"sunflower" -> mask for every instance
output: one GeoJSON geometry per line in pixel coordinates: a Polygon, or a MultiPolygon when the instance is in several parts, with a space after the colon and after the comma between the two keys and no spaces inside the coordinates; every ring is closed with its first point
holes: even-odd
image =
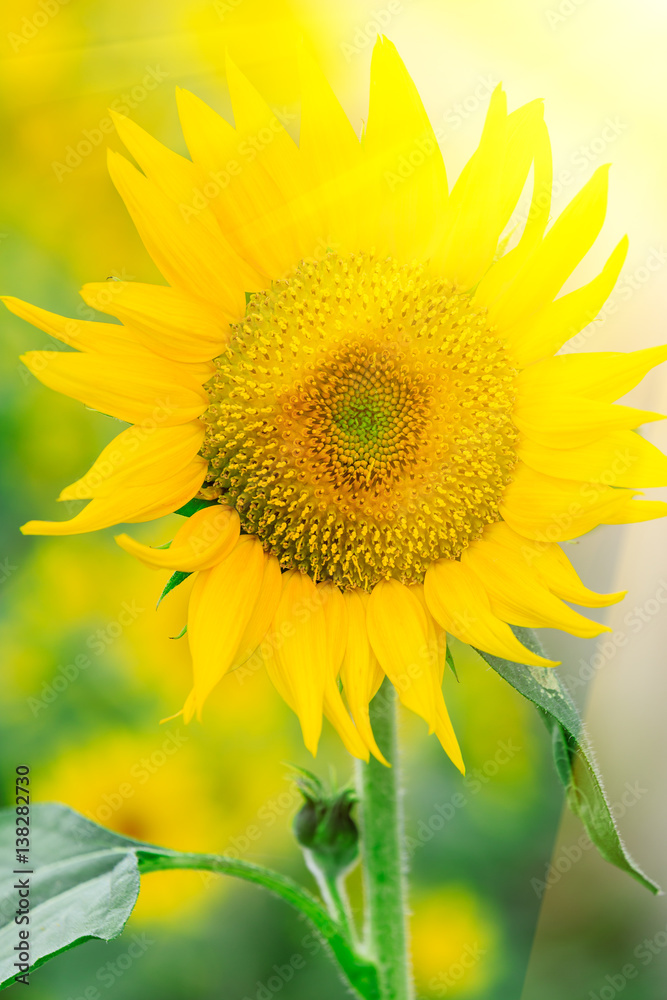
{"type": "Polygon", "coordinates": [[[490,653],[536,667],[554,665],[521,645],[510,626],[550,627],[588,638],[606,630],[563,602],[598,608],[624,595],[594,593],[582,584],[559,544],[600,525],[662,517],[666,504],[636,500],[637,488],[667,485],[667,458],[632,429],[660,415],[611,404],[667,356],[665,346],[629,353],[555,354],[597,315],[619,275],[628,244],[622,239],[597,278],[559,297],[563,284],[597,238],[606,212],[607,167],[600,168],[549,228],[552,165],[540,100],[509,113],[503,89],[494,91],[478,148],[449,193],[441,151],[416,89],[392,44],[381,37],[373,52],[368,120],[359,139],[312,56],[300,51],[301,119],[298,145],[249,81],[228,61],[234,127],[187,90],[176,94],[190,159],[173,153],[125,117],[114,113],[118,133],[141,169],[110,152],[110,174],[166,286],[119,281],[85,285],[85,302],[121,323],[70,320],[12,298],[7,307],[76,350],[30,352],[22,360],[44,384],[131,425],[108,445],[88,473],[62,492],[60,500],[90,499],[69,522],[29,521],[24,533],[63,535],[156,518],[187,506],[189,516],[169,546],[149,547],[121,534],[118,544],[150,566],[194,575],[187,627],[195,680],[183,714],[190,720],[222,676],[259,654],[276,688],[300,719],[305,745],[315,754],[325,714],[353,756],[381,758],[369,723],[369,704],[386,674],[406,707],[423,718],[460,770],[463,760],[441,692],[448,634],[490,653]],[[514,240],[504,236],[510,223],[532,170],[532,201],[514,240]]]}

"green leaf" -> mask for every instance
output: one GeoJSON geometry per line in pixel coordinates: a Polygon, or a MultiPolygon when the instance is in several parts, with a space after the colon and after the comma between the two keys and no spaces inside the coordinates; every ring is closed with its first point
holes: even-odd
{"type": "Polygon", "coordinates": [[[174,588],[180,584],[192,574],[189,572],[179,571],[175,571],[170,578],[164,588],[157,602],[157,608],[162,601],[174,588]]]}
{"type": "Polygon", "coordinates": [[[459,680],[454,660],[449,646],[447,646],[446,653],[446,662],[458,683],[459,680]]]}
{"type": "MultiPolygon", "coordinates": [[[[33,870],[34,874],[6,874],[0,883],[0,989],[8,987],[22,971],[14,966],[20,929],[29,929],[30,963],[32,970],[55,955],[92,938],[109,941],[121,933],[138,897],[140,883],[137,856],[128,847],[133,843],[84,819],[65,807],[55,804],[44,804],[32,808],[30,865],[15,865],[17,871],[33,870]],[[14,921],[19,899],[17,880],[29,880],[30,923],[18,925],[14,921]]],[[[15,853],[16,815],[14,809],[0,811],[0,853],[4,859],[11,859],[15,853]]]]}
{"type": "Polygon", "coordinates": [[[183,507],[174,512],[185,517],[189,517],[200,510],[206,507],[215,505],[218,501],[216,500],[209,500],[194,498],[186,503],[183,507]]]}
{"type": "MultiPolygon", "coordinates": [[[[513,687],[536,706],[552,735],[555,766],[559,776],[566,789],[567,800],[571,809],[581,819],[592,842],[607,861],[629,874],[653,893],[660,893],[658,885],[645,875],[629,854],[621,839],[607,801],[592,749],[576,706],[553,668],[530,667],[499,658],[477,649],[480,656],[513,687]]],[[[533,631],[527,628],[513,627],[515,635],[526,647],[543,656],[539,641],[533,631]]]]}
{"type": "MultiPolygon", "coordinates": [[[[332,920],[321,902],[288,877],[247,862],[216,855],[184,854],[129,839],[100,827],[62,804],[37,804],[31,810],[31,875],[9,875],[0,882],[0,990],[10,985],[21,971],[14,968],[19,927],[13,922],[19,893],[14,886],[16,878],[29,878],[31,906],[30,935],[31,971],[59,953],[93,938],[109,941],[120,934],[135,904],[140,888],[140,875],[163,870],[194,869],[226,874],[259,885],[288,902],[311,922],[358,995],[365,1000],[380,1000],[376,966],[355,951],[351,941],[339,924],[332,920]]],[[[16,814],[14,809],[0,810],[0,848],[5,858],[12,858],[16,834],[16,814]]]]}

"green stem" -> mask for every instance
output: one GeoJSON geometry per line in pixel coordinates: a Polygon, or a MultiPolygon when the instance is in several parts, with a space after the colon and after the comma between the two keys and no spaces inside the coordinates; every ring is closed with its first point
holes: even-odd
{"type": "Polygon", "coordinates": [[[357,995],[367,1000],[383,1000],[378,987],[376,968],[365,957],[358,954],[343,927],[334,921],[316,898],[287,876],[260,867],[251,863],[215,855],[178,853],[146,845],[137,850],[140,874],[171,869],[186,869],[205,870],[242,879],[260,886],[280,897],[309,919],[328,946],[357,995]]]}
{"type": "Polygon", "coordinates": [[[378,966],[382,1000],[413,1000],[414,996],[408,944],[405,865],[402,848],[403,817],[398,764],[396,695],[393,687],[386,681],[370,707],[371,722],[379,748],[392,765],[389,769],[371,757],[369,764],[360,763],[358,767],[358,790],[361,810],[362,854],[367,914],[367,932],[370,951],[378,966]]]}
{"type": "Polygon", "coordinates": [[[356,930],[345,883],[345,876],[334,877],[326,874],[316,860],[312,860],[311,852],[305,848],[304,854],[307,865],[315,879],[323,899],[331,916],[339,925],[354,947],[358,944],[356,930]]]}

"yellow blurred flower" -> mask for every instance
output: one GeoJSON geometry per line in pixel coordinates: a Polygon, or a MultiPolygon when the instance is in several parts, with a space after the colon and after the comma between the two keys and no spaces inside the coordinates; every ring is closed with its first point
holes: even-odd
{"type": "MultiPolygon", "coordinates": [[[[230,834],[230,821],[223,806],[214,807],[206,768],[190,734],[180,725],[170,725],[154,735],[141,737],[117,733],[100,738],[93,743],[68,750],[55,760],[39,785],[42,800],[64,801],[91,820],[132,838],[188,851],[214,851],[230,834]]],[[[207,894],[202,877],[194,871],[151,875],[144,877],[135,917],[151,920],[168,918],[212,900],[216,894],[216,888],[207,894]]]]}
{"type": "Polygon", "coordinates": [[[467,887],[450,886],[434,890],[417,898],[414,902],[411,926],[414,969],[419,994],[429,997],[464,997],[473,992],[477,994],[492,984],[497,973],[500,950],[500,937],[496,922],[481,900],[467,887]]]}
{"type": "Polygon", "coordinates": [[[58,543],[32,548],[28,560],[21,565],[14,581],[12,614],[1,623],[0,632],[5,649],[11,644],[17,654],[9,663],[7,675],[17,695],[24,695],[32,718],[38,718],[54,700],[82,676],[98,674],[112,663],[120,683],[145,688],[148,680],[157,702],[154,719],[156,723],[181,698],[186,682],[183,646],[168,638],[179,633],[186,618],[186,592],[174,595],[165,603],[157,620],[153,610],[160,591],[139,567],[125,575],[114,550],[101,537],[76,540],[65,555],[58,543]],[[48,622],[44,621],[44,608],[49,607],[48,622]]]}

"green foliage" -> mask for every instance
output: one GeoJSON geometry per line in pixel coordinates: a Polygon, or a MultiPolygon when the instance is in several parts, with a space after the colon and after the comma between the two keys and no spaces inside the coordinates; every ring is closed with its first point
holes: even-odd
{"type": "Polygon", "coordinates": [[[459,681],[458,675],[454,660],[449,646],[447,646],[446,653],[446,663],[450,669],[457,681],[459,681]]]}
{"type": "Polygon", "coordinates": [[[215,505],[218,501],[216,500],[209,500],[194,498],[186,503],[183,507],[174,512],[185,517],[189,517],[206,507],[215,505]]]}
{"type": "MultiPolygon", "coordinates": [[[[20,972],[15,966],[20,929],[29,930],[30,967],[34,969],[55,955],[93,938],[109,941],[120,934],[137,901],[140,881],[134,842],[95,825],[65,807],[55,804],[44,804],[32,808],[30,865],[15,865],[17,872],[24,868],[34,874],[7,873],[0,884],[0,989],[8,987],[20,972]],[[17,885],[27,880],[29,884],[29,923],[15,924],[15,916],[19,901],[17,885]]],[[[0,812],[0,853],[5,860],[13,857],[16,825],[16,811],[7,809],[0,812]]]]}
{"type": "MultiPolygon", "coordinates": [[[[569,806],[582,821],[592,842],[607,861],[629,874],[653,893],[660,893],[659,887],[645,875],[629,854],[621,839],[607,801],[592,749],[577,709],[568,692],[553,669],[524,666],[477,650],[480,656],[516,690],[535,705],[552,736],[555,765],[560,779],[565,787],[569,806]]],[[[534,632],[529,629],[516,627],[512,630],[526,647],[540,654],[542,650],[534,632]]]]}
{"type": "Polygon", "coordinates": [[[191,572],[180,571],[176,570],[172,575],[165,586],[157,602],[157,608],[164,598],[176,587],[191,575],[191,572]]]}

